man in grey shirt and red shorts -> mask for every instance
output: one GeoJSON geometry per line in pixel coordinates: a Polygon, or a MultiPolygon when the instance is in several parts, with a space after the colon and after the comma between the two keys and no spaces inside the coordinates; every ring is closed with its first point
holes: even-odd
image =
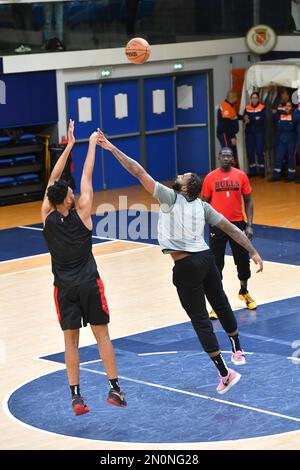
{"type": "Polygon", "coordinates": [[[221,394],[225,393],[240,380],[241,375],[227,366],[221,354],[220,347],[207,312],[205,296],[217,313],[222,326],[228,335],[232,349],[231,360],[235,366],[245,365],[245,356],[240,344],[236,320],[223,288],[220,274],[214,260],[214,256],[203,238],[205,222],[222,230],[248,251],[252,259],[259,267],[258,272],[262,271],[263,263],[259,255],[249,240],[243,232],[215,210],[207,203],[200,200],[198,196],[201,190],[202,181],[195,173],[187,173],[183,175],[178,175],[171,189],[155,181],[140,164],[126,155],[105,138],[103,133],[99,131],[98,144],[105,149],[109,150],[125,169],[139,180],[146,190],[160,202],[160,207],[158,227],[158,240],[161,248],[164,253],[170,254],[175,263],[173,269],[173,282],[176,287],[181,304],[190,318],[196,333],[203,348],[211,358],[218,370],[220,382],[217,387],[217,392],[221,394]]]}

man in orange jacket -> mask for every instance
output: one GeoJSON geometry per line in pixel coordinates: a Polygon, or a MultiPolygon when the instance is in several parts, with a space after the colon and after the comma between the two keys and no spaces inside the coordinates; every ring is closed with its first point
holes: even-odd
{"type": "Polygon", "coordinates": [[[232,149],[233,155],[235,160],[237,160],[236,136],[239,130],[239,117],[234,106],[238,102],[238,97],[237,93],[233,91],[229,91],[226,96],[226,100],[221,103],[217,115],[217,137],[220,143],[221,148],[228,147],[232,149]]]}

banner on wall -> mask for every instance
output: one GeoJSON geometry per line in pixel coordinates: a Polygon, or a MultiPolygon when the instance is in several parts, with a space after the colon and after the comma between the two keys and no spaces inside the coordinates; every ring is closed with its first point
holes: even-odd
{"type": "Polygon", "coordinates": [[[6,104],[6,86],[4,81],[2,80],[0,80],[0,104],[6,104]]]}

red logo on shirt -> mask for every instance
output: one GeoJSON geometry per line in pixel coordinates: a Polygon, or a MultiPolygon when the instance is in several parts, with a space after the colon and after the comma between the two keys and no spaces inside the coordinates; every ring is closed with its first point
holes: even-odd
{"type": "Polygon", "coordinates": [[[227,191],[239,191],[240,189],[239,181],[229,180],[217,181],[215,183],[215,190],[216,192],[227,191]]]}

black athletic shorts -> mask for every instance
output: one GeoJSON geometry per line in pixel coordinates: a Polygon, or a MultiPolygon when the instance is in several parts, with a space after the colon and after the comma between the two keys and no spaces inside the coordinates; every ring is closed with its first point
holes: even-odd
{"type": "Polygon", "coordinates": [[[104,292],[104,286],[101,278],[96,279],[77,286],[71,287],[59,287],[55,286],[54,291],[54,296],[58,319],[62,330],[73,329],[78,329],[88,324],[95,325],[101,325],[109,323],[109,311],[104,292]]]}

